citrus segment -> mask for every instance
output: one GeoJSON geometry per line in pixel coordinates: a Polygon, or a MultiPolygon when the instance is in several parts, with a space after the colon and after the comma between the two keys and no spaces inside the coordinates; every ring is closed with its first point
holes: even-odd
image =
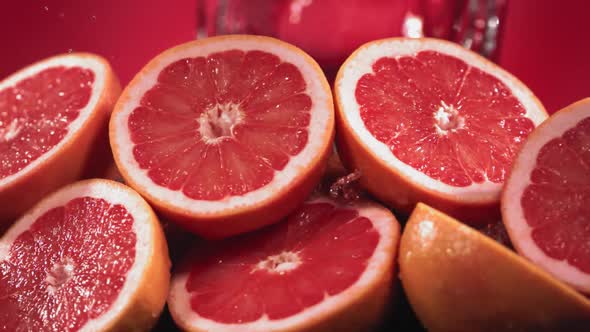
{"type": "Polygon", "coordinates": [[[424,204],[418,204],[407,223],[401,240],[399,260],[401,281],[410,303],[423,325],[430,331],[580,331],[586,331],[590,320],[590,301],[567,286],[513,252],[477,231],[424,204]]]}
{"type": "Polygon", "coordinates": [[[376,324],[392,286],[393,261],[399,229],[394,217],[385,209],[369,203],[343,205],[327,198],[319,198],[308,201],[282,222],[249,234],[196,248],[186,259],[174,276],[172,289],[169,298],[169,306],[176,322],[186,330],[247,331],[307,331],[320,326],[334,328],[334,324],[343,328],[353,326],[360,330],[376,324]],[[357,307],[361,303],[374,303],[364,308],[357,307]],[[342,313],[360,310],[348,317],[342,313]],[[359,314],[366,314],[366,318],[359,318],[359,314]],[[371,316],[374,321],[364,319],[371,316]]]}
{"type": "Polygon", "coordinates": [[[590,292],[590,120],[590,100],[583,100],[556,113],[532,133],[519,155],[506,187],[502,203],[504,220],[510,236],[518,251],[556,276],[583,291],[590,292]]]}
{"type": "Polygon", "coordinates": [[[0,315],[0,326],[3,330],[12,331],[24,330],[49,331],[105,330],[109,327],[123,327],[126,320],[132,321],[145,328],[146,322],[152,322],[163,306],[167,287],[167,253],[161,230],[148,205],[135,193],[121,185],[110,181],[93,180],[78,183],[60,190],[43,201],[14,225],[0,241],[0,305],[3,309],[0,315]],[[133,301],[145,301],[147,305],[139,311],[140,315],[127,317],[121,315],[134,313],[130,306],[135,305],[133,301]],[[147,283],[160,288],[148,291],[154,294],[144,294],[147,274],[160,273],[147,283]]]}
{"type": "Polygon", "coordinates": [[[276,221],[302,202],[318,181],[328,153],[333,133],[333,114],[329,87],[319,67],[309,56],[292,46],[268,37],[242,36],[224,36],[188,43],[171,49],[158,56],[140,72],[123,93],[111,122],[111,142],[117,163],[127,181],[146,196],[162,211],[191,230],[206,236],[220,237],[242,232],[276,221]],[[230,216],[242,217],[256,212],[259,222],[238,221],[230,216]],[[220,219],[232,227],[210,226],[218,229],[202,225],[220,219]],[[270,213],[262,213],[263,210],[275,210],[270,213]],[[285,204],[276,204],[280,198],[285,204]]]}
{"type": "Polygon", "coordinates": [[[95,164],[101,161],[89,161],[89,151],[100,144],[102,139],[106,140],[106,122],[120,91],[119,84],[108,63],[103,59],[92,54],[74,53],[46,59],[21,70],[0,82],[0,168],[0,222],[10,223],[43,196],[53,190],[80,177],[95,164]]]}
{"type": "Polygon", "coordinates": [[[474,223],[493,220],[499,216],[498,202],[500,190],[517,151],[526,137],[546,116],[543,107],[527,88],[515,78],[483,58],[457,45],[442,40],[393,38],[368,43],[353,53],[342,67],[336,79],[335,96],[337,103],[339,130],[337,134],[338,150],[349,169],[359,169],[362,175],[361,183],[377,197],[406,213],[419,201],[427,202],[456,215],[465,216],[467,221],[474,223]]]}

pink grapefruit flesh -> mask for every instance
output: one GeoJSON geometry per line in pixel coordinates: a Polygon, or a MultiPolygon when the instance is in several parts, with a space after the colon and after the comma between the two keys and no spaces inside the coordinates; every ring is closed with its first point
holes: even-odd
{"type": "Polygon", "coordinates": [[[527,223],[532,229],[532,239],[548,256],[558,260],[562,260],[584,272],[590,274],[590,117],[590,112],[588,117],[582,120],[572,128],[568,130],[560,137],[552,140],[543,146],[538,155],[536,164],[531,174],[531,181],[522,196],[521,201],[527,223]]]}
{"type": "Polygon", "coordinates": [[[0,180],[16,173],[57,145],[67,133],[69,124],[78,117],[79,113],[89,102],[94,80],[94,73],[87,68],[55,66],[41,71],[19,82],[15,85],[0,90],[0,160],[0,180]]]}
{"type": "Polygon", "coordinates": [[[299,154],[307,143],[312,99],[305,93],[306,85],[299,69],[292,64],[283,62],[275,55],[262,51],[251,51],[229,50],[203,57],[185,58],[169,65],[158,75],[158,82],[144,94],[139,105],[129,116],[129,128],[131,139],[134,144],[133,157],[155,183],[173,190],[181,190],[188,197],[199,200],[218,200],[227,196],[242,195],[262,187],[271,182],[277,170],[282,170],[292,156],[299,154]]]}
{"type": "Polygon", "coordinates": [[[344,206],[327,199],[316,199],[306,203],[284,221],[253,233],[230,239],[221,243],[199,248],[187,257],[179,272],[175,275],[169,301],[172,314],[178,324],[190,330],[231,330],[231,325],[238,329],[257,331],[271,330],[282,331],[307,322],[311,323],[331,310],[339,310],[359,288],[371,284],[379,273],[391,273],[393,259],[391,255],[397,236],[397,223],[388,212],[370,205],[364,209],[354,205],[344,206]]]}
{"type": "Polygon", "coordinates": [[[16,331],[24,326],[39,331],[50,326],[55,331],[78,330],[90,320],[101,316],[113,304],[125,281],[125,277],[135,260],[135,247],[137,239],[131,228],[134,220],[125,207],[119,204],[110,204],[104,199],[85,196],[73,199],[62,206],[56,207],[43,214],[25,231],[20,234],[11,245],[6,259],[0,262],[2,277],[0,285],[0,305],[3,309],[0,318],[0,325],[9,330],[16,331]]]}
{"type": "Polygon", "coordinates": [[[451,186],[462,187],[486,181],[502,183],[520,144],[536,126],[526,115],[526,109],[503,82],[486,72],[470,65],[459,58],[435,51],[422,51],[415,54],[397,57],[381,57],[372,66],[374,72],[363,76],[358,82],[355,92],[364,124],[373,136],[387,146],[397,159],[434,179],[451,186]]]}

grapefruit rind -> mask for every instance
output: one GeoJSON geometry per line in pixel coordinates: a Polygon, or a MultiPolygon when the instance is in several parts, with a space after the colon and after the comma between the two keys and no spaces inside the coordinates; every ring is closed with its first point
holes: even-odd
{"type": "Polygon", "coordinates": [[[440,331],[511,331],[515,330],[554,331],[560,330],[584,331],[590,321],[590,301],[586,298],[525,259],[490,238],[454,219],[422,203],[418,203],[407,224],[400,242],[399,262],[400,266],[400,277],[410,303],[427,330],[440,331]],[[481,298],[487,299],[482,303],[481,298]]]}
{"type": "Polygon", "coordinates": [[[345,62],[338,73],[334,89],[338,124],[337,139],[339,150],[348,165],[355,156],[346,156],[347,147],[342,145],[356,144],[363,151],[392,172],[399,174],[399,181],[414,188],[400,195],[386,194],[387,189],[377,188],[375,183],[368,185],[368,190],[385,201],[390,202],[409,213],[413,207],[412,202],[419,195],[434,196],[444,204],[467,205],[498,204],[502,184],[486,181],[480,184],[474,183],[465,187],[455,187],[434,179],[402,162],[393,155],[388,146],[375,138],[366,127],[360,115],[360,109],[355,97],[356,84],[363,75],[373,73],[372,65],[381,57],[395,57],[413,55],[420,51],[431,50],[461,59],[468,65],[479,69],[497,78],[509,88],[526,110],[526,115],[536,126],[546,119],[547,114],[541,103],[523,83],[485,58],[456,44],[442,40],[426,38],[418,39],[390,38],[367,43],[355,51],[345,62]],[[346,130],[347,139],[341,132],[346,130]]]}
{"type": "Polygon", "coordinates": [[[571,105],[555,113],[549,119],[534,130],[523,145],[515,160],[510,174],[506,182],[502,196],[501,208],[504,222],[509,235],[517,251],[539,266],[544,268],[555,276],[578,289],[590,294],[590,276],[567,263],[566,261],[554,259],[545,254],[534,242],[532,236],[532,229],[525,219],[520,199],[526,188],[531,182],[530,177],[541,148],[550,141],[561,136],[568,130],[572,128],[582,119],[590,116],[590,98],[586,98],[571,105]]]}
{"type": "MultiPolygon", "coordinates": [[[[200,316],[193,311],[190,306],[190,295],[185,289],[189,275],[188,268],[173,276],[168,303],[172,315],[176,323],[187,331],[222,331],[226,332],[259,331],[324,331],[329,327],[339,326],[349,328],[358,324],[358,317],[367,316],[368,325],[374,324],[371,320],[379,319],[391,293],[394,262],[396,256],[400,229],[399,224],[390,211],[371,202],[358,202],[353,205],[347,205],[346,208],[358,209],[359,217],[365,217],[372,221],[373,225],[380,235],[380,239],[371,258],[365,270],[357,281],[347,289],[333,296],[327,296],[323,301],[287,318],[276,320],[270,320],[265,316],[256,321],[243,324],[223,324],[200,316]]],[[[316,198],[308,202],[315,203],[327,202],[331,205],[335,201],[324,198],[316,198]]]]}
{"type": "Polygon", "coordinates": [[[120,293],[107,311],[96,319],[91,319],[82,327],[82,331],[124,330],[130,328],[140,326],[148,328],[153,325],[163,308],[168,289],[170,264],[165,239],[157,218],[148,204],[136,193],[129,188],[121,184],[110,180],[95,179],[77,182],[67,186],[48,196],[40,202],[11,226],[0,240],[0,262],[8,258],[10,248],[15,239],[23,232],[27,230],[39,217],[52,208],[64,205],[73,199],[84,196],[106,199],[111,204],[122,204],[134,218],[133,227],[137,240],[135,249],[136,253],[135,261],[130,269],[120,293]],[[134,312],[138,315],[129,315],[134,312]]]}

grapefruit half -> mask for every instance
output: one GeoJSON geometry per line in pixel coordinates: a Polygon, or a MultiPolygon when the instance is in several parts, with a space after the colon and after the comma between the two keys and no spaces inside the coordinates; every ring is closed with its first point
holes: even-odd
{"type": "Polygon", "coordinates": [[[173,318],[180,327],[187,331],[365,331],[378,324],[390,299],[395,271],[394,263],[399,236],[399,225],[389,210],[374,203],[360,201],[344,205],[326,197],[316,197],[306,202],[282,222],[257,231],[226,240],[220,243],[201,246],[188,255],[174,274],[168,304],[173,318]]]}
{"type": "Polygon", "coordinates": [[[503,193],[502,202],[502,210],[503,220],[509,235],[517,251],[559,279],[590,295],[590,98],[578,102],[555,113],[531,134],[517,157],[503,193]]]}
{"type": "Polygon", "coordinates": [[[69,185],[46,197],[15,223],[0,240],[0,331],[146,331],[153,325],[163,308],[168,290],[170,265],[164,235],[157,219],[149,205],[133,190],[117,182],[106,180],[86,180],[69,185]]]}
{"type": "Polygon", "coordinates": [[[175,47],[155,57],[127,86],[117,104],[110,123],[110,137],[115,160],[124,179],[165,215],[196,233],[206,237],[223,237],[255,229],[277,221],[301,204],[319,181],[330,151],[334,132],[333,105],[329,86],[320,68],[314,60],[298,48],[269,37],[234,35],[197,40],[175,47]]]}
{"type": "Polygon", "coordinates": [[[531,131],[547,117],[544,108],[530,90],[514,77],[486,59],[454,43],[433,39],[392,38],[367,43],[354,52],[342,66],[336,78],[334,90],[337,109],[337,147],[344,164],[351,170],[358,169],[361,174],[360,182],[375,196],[400,212],[409,213],[417,202],[425,202],[472,224],[478,224],[498,220],[500,194],[506,175],[521,144],[531,131]]]}
{"type": "Polygon", "coordinates": [[[0,82],[0,226],[9,224],[45,195],[64,185],[80,178],[86,170],[98,161],[91,158],[92,148],[99,145],[101,139],[107,140],[106,125],[115,102],[120,92],[120,85],[109,64],[102,58],[93,54],[73,53],[49,58],[27,67],[0,82]]]}

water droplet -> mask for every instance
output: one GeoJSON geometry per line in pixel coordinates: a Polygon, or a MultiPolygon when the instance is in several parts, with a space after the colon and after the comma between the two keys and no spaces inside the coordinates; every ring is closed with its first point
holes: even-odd
{"type": "Polygon", "coordinates": [[[72,53],[73,51],[72,47],[71,49],[70,47],[68,50],[68,53],[72,53]]]}
{"type": "Polygon", "coordinates": [[[49,10],[48,6],[44,6],[44,10],[47,11],[49,10]]]}
{"type": "Polygon", "coordinates": [[[66,16],[65,15],[64,12],[60,12],[58,15],[59,18],[62,19],[66,16]]]}
{"type": "Polygon", "coordinates": [[[97,16],[93,15],[91,16],[91,20],[96,21],[96,17],[97,16]]]}
{"type": "Polygon", "coordinates": [[[60,91],[59,93],[58,91],[58,96],[62,97],[66,94],[62,91],[60,91]]]}
{"type": "MultiPolygon", "coordinates": [[[[21,94],[17,94],[16,97],[17,100],[22,100],[22,95],[21,94]]],[[[4,111],[3,113],[5,113],[4,111]]]]}

